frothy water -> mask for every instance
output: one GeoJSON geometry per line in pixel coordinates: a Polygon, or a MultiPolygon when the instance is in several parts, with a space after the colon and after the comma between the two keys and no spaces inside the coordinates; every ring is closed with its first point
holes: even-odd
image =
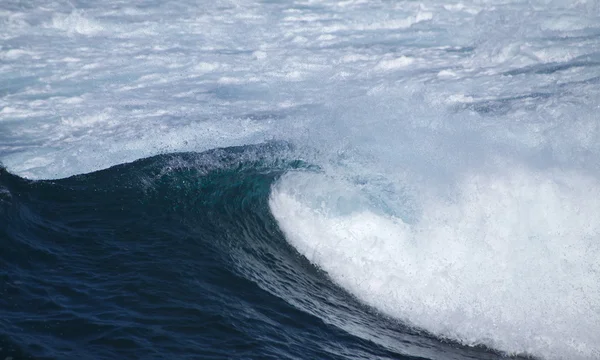
{"type": "Polygon", "coordinates": [[[340,190],[340,186],[322,175],[308,174],[289,174],[275,186],[269,202],[273,213],[292,244],[311,261],[320,266],[335,280],[362,300],[385,313],[442,336],[469,344],[485,344],[512,354],[534,354],[549,358],[593,358],[598,352],[600,286],[598,282],[600,245],[598,241],[600,201],[595,198],[600,185],[595,179],[576,173],[531,171],[523,168],[511,168],[509,173],[467,174],[451,200],[425,194],[419,198],[423,205],[417,221],[413,224],[364,205],[349,210],[348,204],[369,203],[359,195],[340,190]]]}
{"type": "Polygon", "coordinates": [[[549,359],[570,358],[590,359],[600,357],[600,200],[600,130],[597,113],[600,106],[600,4],[596,1],[444,1],[418,2],[297,0],[288,3],[235,1],[147,3],[138,6],[110,0],[101,2],[3,3],[0,7],[0,161],[13,173],[30,178],[58,178],[95,170],[160,153],[194,151],[277,140],[293,145],[292,157],[319,166],[319,172],[289,172],[273,186],[270,207],[291,245],[350,293],[377,310],[433,334],[468,344],[482,344],[510,353],[525,353],[549,359]]]}

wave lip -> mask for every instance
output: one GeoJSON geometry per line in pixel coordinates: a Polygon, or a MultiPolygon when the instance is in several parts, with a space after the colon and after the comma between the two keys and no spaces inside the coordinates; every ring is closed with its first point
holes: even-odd
{"type": "Polygon", "coordinates": [[[510,354],[524,354],[551,359],[591,359],[600,356],[600,287],[599,283],[600,235],[600,202],[594,194],[600,193],[600,184],[594,179],[576,172],[538,171],[517,167],[507,174],[473,174],[465,177],[454,199],[446,200],[422,194],[423,209],[418,222],[410,224],[397,217],[386,215],[364,205],[348,210],[348,201],[356,202],[358,194],[349,194],[347,185],[334,184],[321,174],[289,173],[273,187],[270,202],[271,210],[290,243],[312,262],[327,272],[332,279],[364,302],[387,314],[441,337],[456,340],[467,345],[485,345],[510,354]]]}

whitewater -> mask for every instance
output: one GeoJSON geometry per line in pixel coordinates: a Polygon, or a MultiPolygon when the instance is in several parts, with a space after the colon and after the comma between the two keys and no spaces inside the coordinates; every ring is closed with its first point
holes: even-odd
{"type": "MultiPolygon", "coordinates": [[[[273,152],[252,151],[243,161],[282,159],[307,163],[306,167],[287,168],[275,177],[266,196],[270,213],[287,242],[335,285],[380,316],[439,341],[484,348],[509,356],[529,356],[542,359],[600,359],[600,2],[591,0],[469,1],[389,1],[341,0],[244,1],[240,0],[149,2],[139,4],[123,1],[8,1],[0,3],[0,163],[11,173],[30,180],[57,179],[93,172],[155,155],[277,143],[286,149],[273,152]]],[[[399,351],[392,338],[369,325],[347,325],[314,300],[294,301],[258,274],[248,278],[300,310],[357,337],[399,351]]],[[[404,351],[403,355],[443,358],[439,353],[404,351]]]]}

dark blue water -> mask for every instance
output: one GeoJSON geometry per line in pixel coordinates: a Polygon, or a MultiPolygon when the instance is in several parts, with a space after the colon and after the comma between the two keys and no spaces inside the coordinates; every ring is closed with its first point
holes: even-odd
{"type": "Polygon", "coordinates": [[[420,358],[443,359],[490,359],[502,356],[484,348],[469,348],[440,340],[381,315],[362,305],[330,281],[326,275],[310,264],[286,242],[269,210],[268,201],[271,184],[285,172],[294,169],[316,171],[300,161],[285,160],[285,145],[267,144],[262,146],[219,149],[204,153],[182,153],[157,156],[93,173],[52,181],[29,181],[0,170],[0,359],[276,359],[407,359],[420,358]]]}

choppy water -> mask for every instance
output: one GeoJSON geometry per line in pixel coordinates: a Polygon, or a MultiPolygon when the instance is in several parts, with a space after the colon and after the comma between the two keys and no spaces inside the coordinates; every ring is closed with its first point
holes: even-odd
{"type": "Polygon", "coordinates": [[[235,1],[179,2],[1,2],[0,7],[0,160],[4,165],[0,173],[0,357],[27,358],[367,358],[490,359],[511,355],[550,359],[592,359],[600,357],[600,98],[600,4],[596,1],[465,1],[461,2],[351,1],[235,1]]]}

